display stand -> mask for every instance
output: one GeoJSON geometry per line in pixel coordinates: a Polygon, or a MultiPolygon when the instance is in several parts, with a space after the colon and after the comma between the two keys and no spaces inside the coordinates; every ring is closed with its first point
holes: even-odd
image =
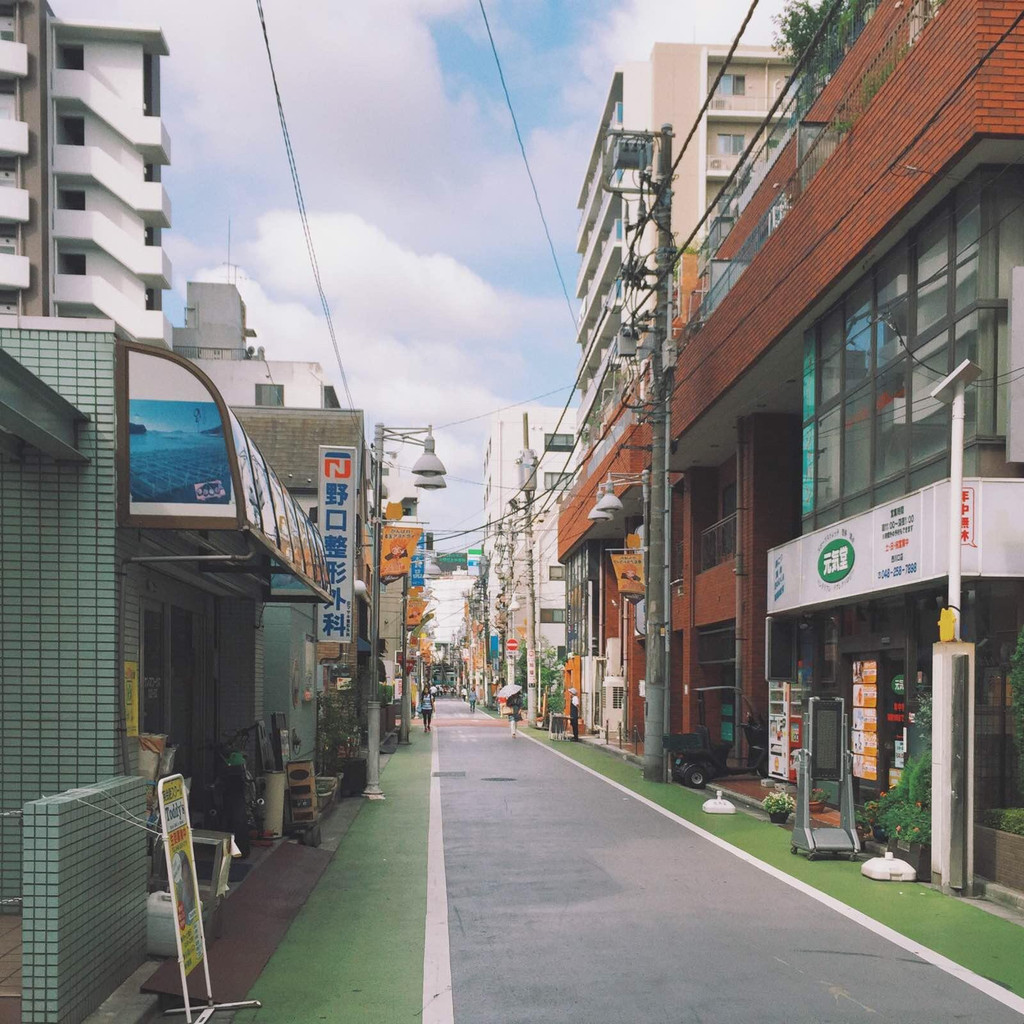
{"type": "Polygon", "coordinates": [[[175,938],[184,1006],[165,1011],[164,1016],[183,1015],[189,1023],[194,1022],[188,987],[188,975],[202,963],[207,1002],[195,1018],[195,1024],[205,1024],[216,1013],[248,1008],[261,1008],[262,1004],[256,1000],[217,1004],[213,1002],[211,979],[205,941],[202,907],[193,851],[193,838],[183,776],[179,774],[161,779],[157,785],[162,836],[172,900],[175,938]]]}
{"type": "Polygon", "coordinates": [[[846,749],[847,723],[844,701],[840,698],[812,697],[809,702],[808,746],[793,753],[797,769],[796,817],[791,839],[791,852],[805,851],[809,861],[825,853],[853,859],[861,848],[856,830],[852,784],[853,754],[846,749]],[[811,827],[809,802],[815,781],[832,781],[838,784],[840,803],[840,827],[811,827]]]}

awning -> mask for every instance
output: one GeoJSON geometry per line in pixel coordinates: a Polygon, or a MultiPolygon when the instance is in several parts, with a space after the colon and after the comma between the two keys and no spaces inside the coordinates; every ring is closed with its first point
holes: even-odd
{"type": "Polygon", "coordinates": [[[198,367],[171,352],[132,343],[119,344],[118,389],[118,481],[119,521],[126,526],[182,530],[226,530],[243,532],[265,555],[266,600],[331,602],[323,539],[227,406],[214,384],[198,367]]]}
{"type": "Polygon", "coordinates": [[[78,450],[77,427],[89,418],[6,352],[0,349],[0,449],[6,450],[15,458],[20,458],[23,445],[34,448],[60,462],[86,463],[90,460],[78,450]]]}

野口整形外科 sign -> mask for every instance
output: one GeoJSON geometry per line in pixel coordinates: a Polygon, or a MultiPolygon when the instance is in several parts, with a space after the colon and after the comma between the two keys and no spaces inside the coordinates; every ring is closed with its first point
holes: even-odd
{"type": "Polygon", "coordinates": [[[358,451],[353,447],[319,446],[319,527],[323,539],[332,603],[320,606],[319,623],[319,640],[352,643],[352,625],[355,575],[356,521],[356,505],[358,474],[358,451]]]}

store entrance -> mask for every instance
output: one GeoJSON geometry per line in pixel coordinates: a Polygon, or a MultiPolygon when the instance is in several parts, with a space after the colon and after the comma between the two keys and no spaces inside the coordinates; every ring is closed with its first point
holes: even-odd
{"type": "Polygon", "coordinates": [[[850,707],[851,747],[854,759],[853,770],[858,804],[873,799],[896,783],[904,763],[906,746],[906,711],[905,656],[903,650],[887,650],[883,652],[852,655],[850,707]]]}

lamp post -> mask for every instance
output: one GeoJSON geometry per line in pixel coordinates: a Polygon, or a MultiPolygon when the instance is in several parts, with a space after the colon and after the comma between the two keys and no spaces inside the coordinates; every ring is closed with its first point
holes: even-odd
{"type": "MultiPolygon", "coordinates": [[[[378,666],[380,653],[381,543],[383,518],[383,476],[384,446],[386,439],[421,445],[425,451],[412,466],[414,486],[431,491],[446,488],[445,467],[435,453],[432,428],[393,428],[378,422],[375,427],[372,455],[373,510],[372,527],[373,573],[372,579],[370,636],[371,652],[371,672],[366,694],[367,720],[367,783],[363,795],[371,799],[383,799],[379,783],[380,759],[380,712],[378,666]]],[[[402,708],[403,723],[411,719],[411,702],[407,687],[403,685],[402,708]]]]}

